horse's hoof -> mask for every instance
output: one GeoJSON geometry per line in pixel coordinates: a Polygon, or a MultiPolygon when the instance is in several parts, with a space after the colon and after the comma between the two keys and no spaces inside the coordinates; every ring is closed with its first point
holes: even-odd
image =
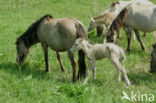
{"type": "Polygon", "coordinates": [[[64,67],[61,67],[62,72],[66,72],[65,71],[64,67]]]}
{"type": "Polygon", "coordinates": [[[73,83],[76,83],[77,79],[73,79],[73,83]]]}
{"type": "Polygon", "coordinates": [[[50,71],[50,70],[49,68],[44,71],[48,72],[50,71]]]}
{"type": "Polygon", "coordinates": [[[142,47],[142,50],[145,51],[146,51],[146,47],[142,47]]]}

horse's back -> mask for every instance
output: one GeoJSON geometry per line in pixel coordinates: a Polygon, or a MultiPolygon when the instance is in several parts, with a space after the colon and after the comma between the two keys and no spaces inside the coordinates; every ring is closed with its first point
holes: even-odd
{"type": "Polygon", "coordinates": [[[155,30],[156,30],[156,5],[150,6],[146,5],[148,6],[138,5],[132,5],[130,14],[127,16],[126,25],[133,27],[135,29],[137,29],[145,32],[149,32],[155,30]]]}
{"type": "Polygon", "coordinates": [[[66,51],[66,49],[70,48],[74,42],[77,36],[76,34],[76,30],[75,25],[73,19],[67,18],[61,18],[59,19],[54,19],[46,20],[43,22],[41,24],[38,31],[38,35],[41,42],[45,42],[50,48],[56,51],[66,51]]]}

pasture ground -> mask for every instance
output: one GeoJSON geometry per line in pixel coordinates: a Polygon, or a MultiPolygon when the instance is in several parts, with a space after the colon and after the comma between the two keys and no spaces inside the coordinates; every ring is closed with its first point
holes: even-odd
{"type": "MultiPolygon", "coordinates": [[[[97,79],[93,82],[91,75],[87,85],[82,87],[82,81],[78,82],[74,85],[71,81],[72,77],[72,69],[68,58],[66,53],[62,53],[63,63],[65,67],[66,71],[65,73],[61,72],[59,64],[56,57],[56,53],[49,49],[50,73],[44,73],[45,67],[44,60],[43,51],[40,44],[34,45],[30,50],[30,52],[22,69],[22,71],[20,72],[16,63],[16,48],[15,44],[16,38],[22,34],[31,24],[41,17],[46,14],[50,14],[57,18],[62,17],[73,17],[83,22],[86,27],[89,27],[90,18],[96,16],[116,0],[0,0],[0,103],[41,103],[107,103],[130,103],[133,101],[125,100],[121,100],[123,90],[125,92],[130,96],[132,91],[137,94],[148,94],[146,95],[153,94],[155,97],[155,103],[156,103],[156,74],[151,74],[147,71],[149,71],[150,53],[152,49],[152,45],[156,40],[152,35],[152,33],[148,33],[145,38],[142,38],[147,48],[146,52],[142,51],[140,45],[136,39],[136,41],[132,40],[131,51],[130,53],[126,52],[126,60],[123,64],[125,67],[129,78],[132,83],[131,87],[127,89],[125,87],[125,82],[117,82],[117,73],[116,69],[109,60],[105,59],[97,62],[97,79]],[[21,77],[20,79],[19,76],[21,72],[21,77]]],[[[100,37],[100,38],[95,35],[96,34],[95,30],[89,33],[89,39],[94,42],[102,43],[104,36],[100,37]]],[[[126,51],[127,39],[125,35],[125,32],[121,31],[121,38],[117,45],[121,46],[126,51]]],[[[155,4],[156,0],[152,0],[155,4]]],[[[143,36],[142,32],[140,36],[143,36]]]]}

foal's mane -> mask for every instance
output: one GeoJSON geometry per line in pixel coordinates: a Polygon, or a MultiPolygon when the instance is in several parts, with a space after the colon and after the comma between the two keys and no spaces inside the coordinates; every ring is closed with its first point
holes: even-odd
{"type": "Polygon", "coordinates": [[[100,15],[98,16],[93,18],[94,20],[99,19],[105,16],[106,15],[107,15],[107,13],[102,15],[100,15]]]}
{"type": "Polygon", "coordinates": [[[121,27],[122,27],[125,22],[126,18],[129,13],[129,9],[130,11],[129,6],[132,4],[130,4],[124,8],[118,15],[114,20],[111,25],[107,33],[107,35],[109,31],[110,33],[111,34],[107,36],[112,37],[114,35],[114,31],[119,32],[121,27]]]}
{"type": "Polygon", "coordinates": [[[34,44],[39,42],[39,40],[37,36],[37,30],[41,22],[46,19],[51,19],[54,17],[48,14],[42,17],[31,25],[29,27],[27,30],[27,31],[24,32],[23,35],[21,35],[18,39],[17,37],[16,45],[22,42],[23,41],[27,48],[28,47],[29,47],[34,44]]]}

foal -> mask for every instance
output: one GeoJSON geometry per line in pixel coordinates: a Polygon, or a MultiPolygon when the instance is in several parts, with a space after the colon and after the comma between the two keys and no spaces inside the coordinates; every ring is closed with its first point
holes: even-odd
{"type": "Polygon", "coordinates": [[[84,84],[86,84],[89,77],[90,71],[92,68],[93,70],[93,79],[96,79],[96,68],[95,64],[96,60],[104,59],[105,58],[109,58],[118,70],[118,81],[121,81],[120,70],[123,73],[125,81],[126,81],[128,87],[131,84],[126,73],[125,68],[119,63],[123,61],[125,57],[125,53],[124,53],[123,49],[122,49],[114,44],[110,43],[100,44],[95,44],[91,43],[85,39],[81,38],[80,38],[76,40],[71,49],[72,53],[73,52],[77,50],[81,50],[82,48],[82,50],[85,54],[88,59],[89,63],[88,69],[84,82],[84,84]]]}

